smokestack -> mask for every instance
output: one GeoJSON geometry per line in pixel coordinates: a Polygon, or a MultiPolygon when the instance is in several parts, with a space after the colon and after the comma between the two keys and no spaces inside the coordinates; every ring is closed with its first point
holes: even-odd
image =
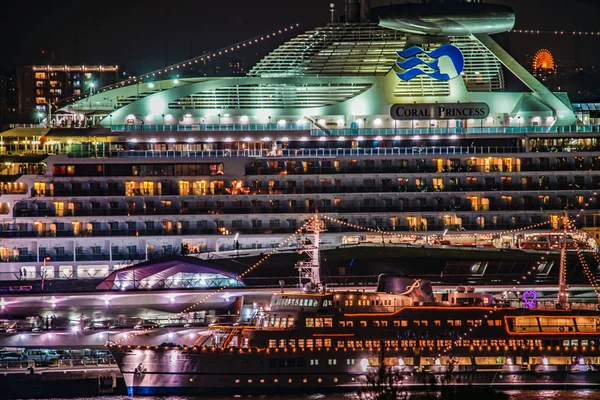
{"type": "Polygon", "coordinates": [[[371,0],[360,0],[360,22],[362,23],[366,23],[370,22],[370,18],[371,0]]]}
{"type": "Polygon", "coordinates": [[[360,21],[360,0],[345,0],[345,23],[356,23],[360,21]]]}

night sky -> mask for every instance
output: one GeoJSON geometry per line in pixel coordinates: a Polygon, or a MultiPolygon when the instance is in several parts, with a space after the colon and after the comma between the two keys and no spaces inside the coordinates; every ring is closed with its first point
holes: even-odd
{"type": "MultiPolygon", "coordinates": [[[[0,69],[11,69],[19,65],[45,63],[87,63],[119,64],[130,70],[141,73],[200,54],[203,49],[217,49],[251,37],[297,23],[302,31],[329,22],[329,0],[223,0],[171,1],[145,0],[61,1],[17,0],[10,3],[6,1],[0,5],[0,11],[3,15],[0,69]]],[[[516,29],[564,30],[600,30],[597,19],[600,14],[600,0],[495,0],[489,1],[513,6],[517,16],[516,29]]],[[[519,61],[523,61],[541,47],[547,47],[558,59],[573,60],[589,67],[597,62],[600,52],[600,37],[588,38],[557,38],[552,35],[526,36],[512,33],[508,42],[502,42],[519,61]]],[[[252,51],[261,55],[281,42],[280,38],[252,51]]],[[[373,6],[390,4],[390,0],[373,0],[373,6]]],[[[343,0],[335,0],[338,13],[343,9],[343,0]]]]}

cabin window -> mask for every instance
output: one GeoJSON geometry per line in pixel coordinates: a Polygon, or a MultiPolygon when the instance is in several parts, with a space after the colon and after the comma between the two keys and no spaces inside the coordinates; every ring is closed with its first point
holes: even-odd
{"type": "Polygon", "coordinates": [[[354,365],[355,363],[355,359],[347,359],[346,361],[347,365],[354,365]]]}
{"type": "Polygon", "coordinates": [[[401,320],[401,326],[403,327],[407,327],[408,325],[408,321],[406,320],[401,320]]]}
{"type": "Polygon", "coordinates": [[[347,346],[353,348],[355,347],[355,342],[352,340],[348,340],[347,342],[347,346]]]}
{"type": "Polygon", "coordinates": [[[306,327],[314,327],[315,325],[315,319],[313,318],[306,318],[306,327]]]}
{"type": "Polygon", "coordinates": [[[502,320],[495,320],[495,326],[502,326],[502,320]]]}
{"type": "Polygon", "coordinates": [[[284,339],[280,339],[279,342],[279,347],[281,348],[285,348],[286,346],[286,340],[284,339]]]}
{"type": "Polygon", "coordinates": [[[289,339],[288,342],[288,346],[291,347],[295,347],[296,345],[296,340],[294,339],[289,339]]]}
{"type": "Polygon", "coordinates": [[[494,322],[496,321],[493,320],[488,320],[487,323],[488,326],[494,326],[494,322]]]}
{"type": "Polygon", "coordinates": [[[454,320],[454,325],[455,327],[459,327],[462,326],[462,321],[460,320],[454,320]]]}
{"type": "Polygon", "coordinates": [[[441,326],[441,321],[439,320],[434,320],[434,326],[438,327],[441,326]]]}
{"type": "Polygon", "coordinates": [[[333,319],[331,318],[324,318],[324,327],[332,327],[333,325],[333,319]]]}
{"type": "Polygon", "coordinates": [[[315,327],[323,327],[323,319],[321,318],[315,318],[315,327]]]}
{"type": "Polygon", "coordinates": [[[588,346],[588,340],[582,340],[581,343],[582,346],[588,346]]]}
{"type": "Polygon", "coordinates": [[[346,299],[348,300],[345,300],[345,306],[353,306],[353,300],[349,299],[351,300],[346,299]]]}
{"type": "Polygon", "coordinates": [[[453,327],[454,325],[454,320],[447,320],[447,325],[453,327]]]}
{"type": "Polygon", "coordinates": [[[310,365],[313,366],[319,365],[319,360],[317,359],[310,359],[310,365]]]}
{"type": "Polygon", "coordinates": [[[418,326],[420,326],[420,321],[418,320],[413,320],[413,325],[418,326]]]}
{"type": "Polygon", "coordinates": [[[337,347],[341,348],[345,347],[345,341],[341,340],[338,340],[337,343],[337,347]]]}
{"type": "Polygon", "coordinates": [[[388,325],[388,321],[381,321],[381,326],[383,327],[387,327],[388,325]]]}
{"type": "Polygon", "coordinates": [[[335,359],[328,359],[328,364],[331,365],[337,365],[337,360],[335,359]]]}
{"type": "Polygon", "coordinates": [[[361,340],[357,340],[356,342],[355,340],[355,346],[358,348],[362,348],[363,346],[362,342],[361,340]]]}
{"type": "Polygon", "coordinates": [[[295,320],[292,316],[292,318],[288,318],[287,322],[287,326],[289,327],[293,327],[294,325],[295,320]]]}
{"type": "Polygon", "coordinates": [[[353,326],[353,321],[347,321],[346,326],[350,328],[354,327],[353,326]]]}
{"type": "Polygon", "coordinates": [[[331,339],[324,339],[323,343],[325,347],[330,347],[332,346],[332,342],[331,339]]]}
{"type": "Polygon", "coordinates": [[[313,339],[306,339],[306,347],[309,348],[313,348],[314,346],[313,339]]]}
{"type": "Polygon", "coordinates": [[[427,327],[428,325],[428,321],[426,320],[421,320],[421,326],[427,327]]]}
{"type": "Polygon", "coordinates": [[[346,322],[344,321],[339,321],[339,327],[345,328],[344,327],[346,326],[346,322]]]}
{"type": "Polygon", "coordinates": [[[380,327],[380,321],[373,321],[373,326],[376,327],[380,327]]]}
{"type": "Polygon", "coordinates": [[[367,327],[367,321],[360,321],[360,327],[367,327]]]}
{"type": "Polygon", "coordinates": [[[277,344],[276,340],[272,339],[270,339],[269,342],[269,348],[273,348],[277,347],[276,344],[277,344]]]}
{"type": "Polygon", "coordinates": [[[323,339],[317,339],[313,340],[315,341],[315,347],[319,348],[323,347],[323,339]]]}
{"type": "Polygon", "coordinates": [[[298,347],[303,348],[305,347],[305,344],[304,339],[298,339],[298,347]]]}
{"type": "Polygon", "coordinates": [[[357,302],[358,307],[359,306],[362,306],[363,305],[363,301],[359,299],[357,302]]]}
{"type": "Polygon", "coordinates": [[[276,327],[279,327],[280,325],[280,318],[275,318],[274,325],[272,326],[276,327]]]}
{"type": "Polygon", "coordinates": [[[398,320],[394,320],[393,322],[393,326],[395,327],[399,327],[400,325],[400,321],[398,320]]]}

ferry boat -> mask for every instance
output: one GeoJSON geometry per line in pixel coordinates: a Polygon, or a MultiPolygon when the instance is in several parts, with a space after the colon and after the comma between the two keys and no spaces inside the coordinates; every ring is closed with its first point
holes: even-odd
{"type": "Polygon", "coordinates": [[[319,236],[325,225],[316,215],[305,229],[312,238],[300,251],[309,255],[309,260],[298,264],[303,290],[274,293],[268,306],[258,308],[251,324],[212,325],[192,343],[165,343],[158,346],[137,346],[130,344],[108,344],[108,348],[118,364],[130,394],[262,393],[272,391],[316,391],[360,389],[381,367],[400,377],[397,383],[408,388],[425,386],[433,377],[451,376],[450,384],[492,385],[498,387],[579,387],[600,385],[600,307],[597,303],[579,304],[566,301],[566,280],[560,279],[558,301],[549,310],[537,306],[534,292],[523,294],[529,308],[515,308],[500,302],[490,294],[478,293],[472,288],[460,288],[454,293],[433,293],[431,282],[421,279],[382,274],[375,292],[332,291],[321,284],[319,270],[319,236]]]}

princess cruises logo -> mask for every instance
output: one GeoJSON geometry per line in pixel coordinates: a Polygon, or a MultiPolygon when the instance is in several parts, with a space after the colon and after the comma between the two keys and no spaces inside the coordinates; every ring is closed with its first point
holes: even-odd
{"type": "Polygon", "coordinates": [[[420,75],[425,75],[437,80],[443,81],[447,81],[456,77],[463,71],[465,62],[464,57],[459,48],[451,44],[445,44],[429,52],[424,50],[420,47],[414,46],[401,51],[397,51],[398,56],[404,60],[396,63],[403,70],[396,75],[402,80],[409,81],[420,75]],[[422,55],[426,56],[427,60],[420,57],[422,55]]]}

